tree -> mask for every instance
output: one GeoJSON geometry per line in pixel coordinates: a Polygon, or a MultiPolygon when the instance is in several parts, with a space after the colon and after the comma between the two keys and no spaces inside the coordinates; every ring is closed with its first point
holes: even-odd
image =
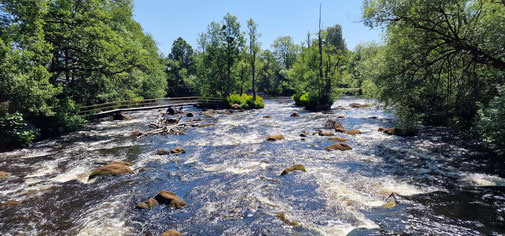
{"type": "Polygon", "coordinates": [[[254,19],[249,19],[247,23],[249,39],[250,44],[249,47],[249,59],[252,70],[252,84],[253,96],[253,100],[256,100],[256,90],[255,86],[256,82],[256,66],[255,68],[256,60],[256,56],[260,49],[259,43],[257,42],[257,38],[261,36],[257,31],[257,24],[252,20],[254,19]]]}
{"type": "Polygon", "coordinates": [[[183,96],[188,95],[192,93],[192,89],[188,83],[189,77],[196,73],[196,68],[194,54],[192,47],[183,39],[179,37],[179,38],[174,41],[172,47],[171,52],[168,56],[168,62],[166,71],[168,78],[167,96],[183,96]]]}

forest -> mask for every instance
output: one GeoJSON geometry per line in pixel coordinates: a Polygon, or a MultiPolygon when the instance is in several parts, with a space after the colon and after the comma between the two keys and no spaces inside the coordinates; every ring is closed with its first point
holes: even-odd
{"type": "Polygon", "coordinates": [[[133,2],[129,0],[85,0],[81,1],[61,0],[0,0],[0,139],[2,145],[9,147],[30,145],[34,141],[79,129],[88,122],[78,114],[79,107],[112,101],[195,95],[221,97],[233,103],[243,103],[245,108],[263,108],[262,96],[292,96],[296,103],[310,110],[327,110],[341,94],[350,94],[378,99],[398,117],[398,130],[405,135],[412,135],[424,124],[450,127],[483,141],[498,154],[505,154],[505,120],[505,0],[363,0],[362,22],[368,27],[383,29],[383,42],[363,42],[353,50],[348,49],[342,35],[342,27],[336,23],[329,27],[319,29],[315,34],[308,33],[306,41],[298,44],[289,36],[280,36],[268,47],[261,44],[261,27],[251,18],[244,27],[232,13],[228,13],[219,21],[210,23],[197,39],[198,45],[190,45],[182,37],[174,41],[170,52],[160,52],[153,38],[133,18],[133,2]]]}

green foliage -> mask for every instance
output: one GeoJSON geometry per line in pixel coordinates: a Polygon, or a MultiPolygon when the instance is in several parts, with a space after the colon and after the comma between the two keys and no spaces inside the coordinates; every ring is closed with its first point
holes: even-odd
{"type": "Polygon", "coordinates": [[[499,90],[499,95],[494,98],[490,101],[489,105],[485,107],[481,106],[478,112],[478,119],[476,124],[477,130],[485,141],[491,144],[491,146],[497,153],[501,155],[505,155],[505,130],[502,128],[505,127],[505,87],[502,86],[499,90]]]}
{"type": "Polygon", "coordinates": [[[193,88],[189,85],[190,77],[196,74],[196,62],[193,50],[191,46],[183,39],[179,37],[178,39],[173,42],[172,46],[172,50],[168,57],[168,63],[166,71],[168,84],[167,89],[167,96],[185,96],[193,94],[193,88]]]}
{"type": "Polygon", "coordinates": [[[30,129],[28,125],[20,113],[10,114],[6,112],[0,112],[0,141],[1,145],[12,146],[27,146],[33,142],[36,137],[37,130],[30,129]]]}
{"type": "Polygon", "coordinates": [[[232,94],[227,97],[227,101],[229,106],[231,107],[232,105],[236,104],[240,105],[240,108],[245,109],[259,109],[264,108],[263,98],[259,96],[256,96],[256,100],[253,99],[253,96],[250,96],[246,94],[239,95],[237,94],[232,94]]]}
{"type": "Polygon", "coordinates": [[[305,93],[297,93],[292,96],[296,106],[303,106],[305,109],[313,111],[321,110],[322,108],[320,107],[325,107],[333,101],[329,101],[321,100],[321,99],[317,94],[305,93]]]}
{"type": "Polygon", "coordinates": [[[296,106],[301,106],[305,105],[301,102],[301,97],[307,94],[303,93],[297,93],[293,95],[292,94],[292,98],[294,101],[296,106]]]}

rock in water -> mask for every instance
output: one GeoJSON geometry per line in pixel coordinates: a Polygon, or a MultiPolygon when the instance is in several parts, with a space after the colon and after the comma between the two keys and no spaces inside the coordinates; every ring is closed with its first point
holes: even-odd
{"type": "Polygon", "coordinates": [[[187,113],[186,116],[189,117],[193,117],[194,116],[193,113],[187,113]]]}
{"type": "Polygon", "coordinates": [[[387,209],[392,208],[398,205],[397,204],[396,198],[394,193],[393,193],[391,194],[386,199],[385,205],[384,203],[382,206],[382,208],[387,209]]]}
{"type": "Polygon", "coordinates": [[[233,103],[232,107],[231,105],[232,109],[239,109],[242,107],[240,105],[235,103],[234,105],[233,103]]]}
{"type": "Polygon", "coordinates": [[[297,164],[293,166],[282,171],[281,176],[293,171],[298,170],[306,172],[306,170],[304,166],[300,164],[297,164]]]}
{"type": "Polygon", "coordinates": [[[318,130],[318,135],[321,136],[332,136],[336,135],[332,132],[327,130],[320,130],[319,132],[318,130]]]}
{"type": "Polygon", "coordinates": [[[169,151],[163,150],[157,150],[156,153],[158,155],[168,155],[171,153],[169,151]]]}
{"type": "Polygon", "coordinates": [[[162,234],[160,235],[163,236],[182,236],[179,232],[173,229],[170,229],[166,231],[162,234]]]}
{"type": "Polygon", "coordinates": [[[134,173],[130,168],[122,164],[108,164],[106,165],[94,170],[89,176],[89,179],[102,175],[116,175],[129,174],[134,173]]]}
{"type": "Polygon", "coordinates": [[[1,171],[0,172],[0,179],[4,179],[9,178],[7,177],[11,174],[9,172],[1,171]]]}
{"type": "Polygon", "coordinates": [[[212,123],[208,123],[206,124],[201,124],[200,127],[206,127],[213,126],[216,124],[212,123]]]}
{"type": "Polygon", "coordinates": [[[344,128],[337,120],[333,119],[328,119],[325,124],[325,128],[327,129],[331,129],[344,128]]]}
{"type": "Polygon", "coordinates": [[[348,141],[350,140],[340,137],[331,137],[327,139],[331,141],[344,142],[348,141]]]}
{"type": "Polygon", "coordinates": [[[300,133],[300,137],[306,137],[310,134],[306,131],[303,131],[300,133]]]}
{"type": "Polygon", "coordinates": [[[178,197],[175,193],[168,191],[163,190],[159,192],[155,198],[159,203],[168,204],[170,207],[181,208],[187,205],[187,204],[178,197]]]}
{"type": "Polygon", "coordinates": [[[368,105],[364,105],[357,103],[351,103],[349,106],[349,107],[354,108],[359,108],[357,109],[362,108],[367,108],[370,106],[368,105]]]}
{"type": "Polygon", "coordinates": [[[113,120],[132,120],[132,118],[124,114],[120,113],[115,113],[113,116],[113,120]]]}
{"type": "Polygon", "coordinates": [[[175,109],[171,108],[173,107],[168,107],[167,112],[169,115],[174,115],[176,113],[175,109]]]}
{"type": "Polygon", "coordinates": [[[346,133],[347,131],[343,128],[338,128],[334,130],[337,132],[346,133]]]}
{"type": "Polygon", "coordinates": [[[136,205],[136,208],[139,209],[147,209],[151,210],[152,209],[156,206],[158,205],[158,201],[152,198],[149,199],[136,205]]]}
{"type": "Polygon", "coordinates": [[[396,128],[379,128],[378,131],[381,132],[382,132],[388,135],[395,135],[396,133],[396,128]]]}
{"type": "Polygon", "coordinates": [[[347,130],[346,133],[350,135],[354,135],[361,134],[361,131],[354,129],[349,129],[351,130],[347,130]]]}
{"type": "Polygon", "coordinates": [[[272,141],[285,139],[283,135],[279,134],[275,134],[273,135],[269,135],[266,140],[267,141],[272,141]]]}
{"type": "Polygon", "coordinates": [[[297,117],[301,116],[297,113],[295,112],[291,114],[290,117],[297,117]]]}
{"type": "Polygon", "coordinates": [[[267,115],[263,116],[263,118],[271,118],[271,116],[270,115],[267,115]]]}
{"type": "Polygon", "coordinates": [[[291,221],[287,219],[284,213],[280,213],[276,214],[276,216],[277,217],[287,224],[291,226],[295,226],[295,227],[299,225],[299,223],[297,222],[291,221]]]}
{"type": "Polygon", "coordinates": [[[136,137],[142,136],[144,133],[139,131],[134,131],[131,135],[131,136],[136,137]]]}
{"type": "Polygon", "coordinates": [[[132,166],[133,164],[129,162],[123,161],[113,161],[106,164],[118,164],[128,166],[132,166]]]}
{"type": "Polygon", "coordinates": [[[331,145],[325,148],[326,151],[335,150],[345,151],[348,150],[352,150],[352,148],[348,145],[344,143],[336,143],[338,144],[331,145]]]}
{"type": "Polygon", "coordinates": [[[178,147],[176,148],[171,150],[170,152],[176,154],[185,153],[185,152],[184,148],[180,147],[178,147]]]}

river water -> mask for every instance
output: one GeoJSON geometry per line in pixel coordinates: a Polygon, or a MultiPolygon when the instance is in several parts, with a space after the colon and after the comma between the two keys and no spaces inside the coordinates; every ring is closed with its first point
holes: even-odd
{"type": "Polygon", "coordinates": [[[388,136],[376,130],[381,127],[394,127],[394,116],[379,107],[357,109],[347,107],[351,103],[373,104],[372,100],[344,96],[333,104],[332,114],[305,112],[287,99],[265,100],[265,109],[227,114],[218,111],[212,116],[202,115],[197,107],[185,110],[196,115],[190,119],[203,118],[202,123],[215,123],[215,126],[187,128],[187,135],[156,135],[138,139],[130,136],[132,132],[150,130],[147,124],[156,120],[159,110],[128,113],[134,119],[130,121],[102,121],[91,124],[84,129],[56,139],[39,142],[29,148],[0,153],[0,170],[10,172],[10,176],[0,182],[0,235],[158,235],[171,227],[186,235],[474,235],[505,235],[505,162],[481,150],[479,144],[463,138],[449,129],[438,127],[425,127],[415,137],[388,136]],[[363,133],[355,136],[336,134],[349,140],[350,151],[324,151],[325,147],[335,143],[322,136],[311,135],[314,131],[324,128],[325,120],[345,116],[338,121],[347,129],[359,129],[363,133]],[[152,210],[134,209],[136,204],[156,195],[161,190],[173,191],[189,205],[180,210],[160,204],[152,210]],[[135,174],[103,177],[88,181],[89,172],[111,161],[130,161],[135,174]],[[155,155],[157,149],[169,150],[179,146],[187,150],[183,155],[155,155]],[[281,171],[295,164],[303,164],[307,172],[295,171],[280,177],[281,171]],[[397,207],[385,209],[381,207],[391,193],[396,193],[397,207]],[[273,142],[264,142],[268,134],[283,134],[287,139],[273,142]],[[298,135],[304,130],[311,134],[303,139],[298,135]],[[294,112],[298,112],[301,117],[289,117],[294,112]],[[284,213],[285,221],[276,216],[284,213]],[[347,109],[336,109],[339,105],[347,109]]]}

